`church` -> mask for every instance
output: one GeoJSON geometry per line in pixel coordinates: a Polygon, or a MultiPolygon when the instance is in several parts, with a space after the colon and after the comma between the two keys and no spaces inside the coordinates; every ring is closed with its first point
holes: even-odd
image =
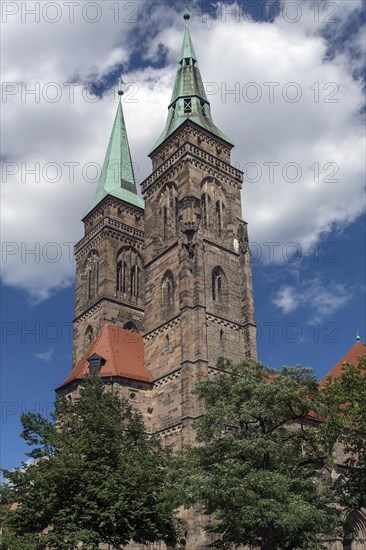
{"type": "Polygon", "coordinates": [[[75,247],[76,275],[73,369],[59,391],[71,395],[88,372],[98,372],[123,395],[135,400],[146,421],[148,430],[159,435],[178,448],[192,441],[192,423],[201,413],[192,391],[198,381],[213,372],[218,358],[223,355],[237,362],[244,357],[256,358],[256,332],[247,224],[242,218],[241,190],[244,174],[230,164],[230,153],[234,145],[214,123],[189,29],[187,19],[177,73],[163,133],[151,149],[152,173],[141,185],[143,201],[137,191],[122,102],[122,90],[96,194],[84,216],[85,235],[75,247]]]}
{"type": "MultiPolygon", "coordinates": [[[[142,414],[148,432],[158,435],[164,443],[178,450],[194,441],[193,423],[202,413],[202,406],[192,391],[199,381],[215,373],[217,360],[221,355],[238,362],[242,357],[257,359],[251,264],[247,223],[242,218],[241,191],[244,173],[232,166],[230,156],[234,144],[214,123],[189,29],[189,15],[185,14],[184,38],[165,127],[149,154],[152,164],[152,173],[141,185],[142,199],[137,189],[122,102],[122,89],[103,166],[95,195],[83,218],[85,235],[75,247],[76,269],[75,309],[72,371],[57,391],[69,399],[75,397],[84,378],[90,373],[99,374],[112,392],[129,399],[142,414]]],[[[186,512],[187,549],[208,548],[201,518],[193,512],[186,512]]],[[[333,550],[366,550],[366,518],[360,517],[360,543],[351,541],[348,548],[341,543],[328,546],[333,550]]],[[[358,356],[366,351],[366,347],[358,341],[355,352],[358,356]]]]}

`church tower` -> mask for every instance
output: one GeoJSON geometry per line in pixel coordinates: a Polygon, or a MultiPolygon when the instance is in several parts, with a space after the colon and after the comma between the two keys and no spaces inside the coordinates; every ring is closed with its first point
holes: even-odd
{"type": "MultiPolygon", "coordinates": [[[[95,196],[84,216],[85,235],[75,247],[76,267],[76,290],[74,332],[73,369],[57,392],[72,400],[84,378],[91,372],[99,374],[110,391],[126,398],[143,416],[147,432],[153,433],[177,450],[195,441],[193,421],[203,414],[202,404],[192,392],[199,381],[215,373],[218,358],[222,356],[239,362],[244,356],[256,359],[256,332],[247,226],[242,217],[241,193],[243,174],[229,163],[233,143],[214,123],[188,26],[189,15],[186,15],[184,38],[165,129],[150,152],[153,172],[142,184],[143,200],[138,197],[121,100],[118,107],[103,167],[95,196]]],[[[206,544],[207,536],[202,529],[207,520],[191,509],[184,513],[188,549],[206,544]]]]}
{"type": "Polygon", "coordinates": [[[76,285],[73,360],[74,366],[107,322],[132,331],[143,333],[144,292],[142,255],[144,240],[144,202],[137,194],[135,179],[121,100],[123,94],[120,90],[118,106],[110,139],[96,193],[84,217],[85,235],[75,247],[76,269],[76,285]]]}
{"type": "Polygon", "coordinates": [[[230,154],[234,144],[214,124],[188,26],[189,15],[186,15],[184,38],[165,128],[149,155],[152,161],[153,173],[141,184],[145,203],[145,245],[144,256],[145,288],[145,365],[152,377],[154,385],[154,405],[153,430],[165,438],[177,448],[194,441],[192,422],[203,413],[192,391],[197,382],[215,371],[217,360],[221,355],[238,362],[243,356],[256,358],[256,329],[254,319],[252,280],[248,242],[247,224],[242,220],[241,193],[243,173],[230,164],[230,154]]]}

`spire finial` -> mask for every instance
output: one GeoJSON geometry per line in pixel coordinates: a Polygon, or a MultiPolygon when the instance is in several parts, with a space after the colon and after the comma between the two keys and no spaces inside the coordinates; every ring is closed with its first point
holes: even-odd
{"type": "Polygon", "coordinates": [[[359,342],[361,338],[360,337],[358,330],[356,332],[356,341],[359,342]]]}
{"type": "Polygon", "coordinates": [[[190,17],[191,17],[189,13],[190,9],[188,0],[186,0],[186,2],[185,7],[186,11],[183,17],[187,24],[190,19],[190,17]]]}
{"type": "Polygon", "coordinates": [[[124,88],[125,82],[123,80],[122,76],[120,77],[119,86],[118,95],[120,96],[124,95],[123,86],[124,88]]]}

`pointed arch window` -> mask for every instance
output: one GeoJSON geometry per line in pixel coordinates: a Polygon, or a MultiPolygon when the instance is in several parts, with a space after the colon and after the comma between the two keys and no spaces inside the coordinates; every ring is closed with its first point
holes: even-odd
{"type": "Polygon", "coordinates": [[[159,200],[160,206],[160,210],[162,229],[161,234],[164,241],[169,240],[172,236],[176,235],[178,208],[177,189],[175,183],[167,183],[163,188],[161,192],[159,200]]]}
{"type": "Polygon", "coordinates": [[[119,260],[117,263],[117,282],[116,287],[118,292],[125,293],[127,292],[127,263],[123,260],[119,260]]]}
{"type": "Polygon", "coordinates": [[[224,227],[225,209],[225,205],[221,199],[216,202],[215,212],[216,214],[216,229],[218,233],[220,233],[224,227]]]}
{"type": "Polygon", "coordinates": [[[220,200],[216,202],[216,226],[218,231],[221,230],[222,226],[222,203],[220,200]]]}
{"type": "Polygon", "coordinates": [[[216,234],[216,236],[224,237],[223,231],[227,222],[226,219],[225,193],[219,181],[212,177],[206,177],[201,184],[201,194],[203,214],[204,219],[202,224],[207,227],[216,234]],[[211,202],[211,197],[212,199],[212,205],[211,202]]]}
{"type": "Polygon", "coordinates": [[[165,241],[168,237],[168,230],[169,232],[168,223],[168,210],[166,206],[164,206],[163,209],[163,237],[165,241]]]}
{"type": "Polygon", "coordinates": [[[223,303],[224,299],[225,287],[225,276],[223,271],[220,267],[216,267],[212,273],[212,300],[217,303],[223,303]]]}
{"type": "Polygon", "coordinates": [[[131,247],[124,247],[119,253],[117,257],[116,270],[116,290],[117,294],[122,294],[124,299],[134,299],[135,302],[141,295],[141,260],[137,251],[131,247]]]}
{"type": "Polygon", "coordinates": [[[360,547],[364,548],[363,544],[366,540],[366,515],[361,511],[353,511],[347,516],[344,527],[342,546],[343,550],[349,550],[360,547]]]}
{"type": "Polygon", "coordinates": [[[87,295],[88,301],[96,297],[98,293],[99,287],[99,259],[97,251],[92,251],[89,255],[87,261],[87,295]]]}
{"type": "Polygon", "coordinates": [[[167,272],[163,278],[162,289],[162,305],[164,309],[168,309],[174,307],[174,295],[175,289],[174,278],[171,272],[167,272]]]}
{"type": "Polygon", "coordinates": [[[221,351],[224,351],[225,349],[225,343],[226,339],[224,330],[222,329],[221,329],[219,334],[220,344],[221,351]]]}
{"type": "Polygon", "coordinates": [[[93,340],[93,328],[89,325],[85,333],[85,347],[89,347],[93,340]]]}
{"type": "Polygon", "coordinates": [[[205,229],[209,226],[209,215],[211,199],[209,195],[207,193],[203,193],[201,197],[202,205],[202,224],[205,229]]]}
{"type": "Polygon", "coordinates": [[[140,268],[136,265],[134,265],[131,270],[131,297],[138,298],[139,293],[140,279],[140,268]]]}

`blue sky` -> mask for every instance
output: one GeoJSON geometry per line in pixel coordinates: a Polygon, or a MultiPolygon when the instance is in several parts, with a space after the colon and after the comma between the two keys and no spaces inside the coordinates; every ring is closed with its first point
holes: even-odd
{"type": "MultiPolygon", "coordinates": [[[[216,124],[234,141],[233,163],[244,169],[243,216],[250,224],[259,360],[276,368],[297,363],[313,367],[320,379],[354,344],[357,329],[365,342],[365,291],[364,156],[362,56],[364,24],[361,1],[327,3],[315,2],[236,3],[190,2],[192,35],[216,124]]],[[[60,21],[49,23],[58,13],[40,13],[38,22],[26,13],[6,13],[3,47],[8,54],[2,78],[8,84],[4,120],[2,199],[2,276],[1,465],[10,469],[21,462],[25,448],[20,437],[19,412],[34,411],[49,414],[57,385],[65,378],[71,368],[74,268],[70,247],[82,236],[81,218],[97,185],[92,163],[101,165],[117,105],[112,90],[121,71],[129,85],[124,107],[137,178],[140,183],[151,171],[147,153],[163,128],[182,37],[182,3],[144,2],[119,2],[119,14],[110,9],[115,2],[101,2],[101,19],[92,24],[93,9],[82,14],[75,9],[73,22],[60,1],[60,21]],[[20,57],[18,37],[21,30],[24,41],[20,57]],[[75,177],[70,177],[69,163],[75,163],[75,177]],[[60,89],[62,95],[56,102],[51,99],[60,89]],[[24,93],[32,88],[37,91],[35,97],[24,93]],[[70,83],[78,84],[70,95],[70,83]]]]}

